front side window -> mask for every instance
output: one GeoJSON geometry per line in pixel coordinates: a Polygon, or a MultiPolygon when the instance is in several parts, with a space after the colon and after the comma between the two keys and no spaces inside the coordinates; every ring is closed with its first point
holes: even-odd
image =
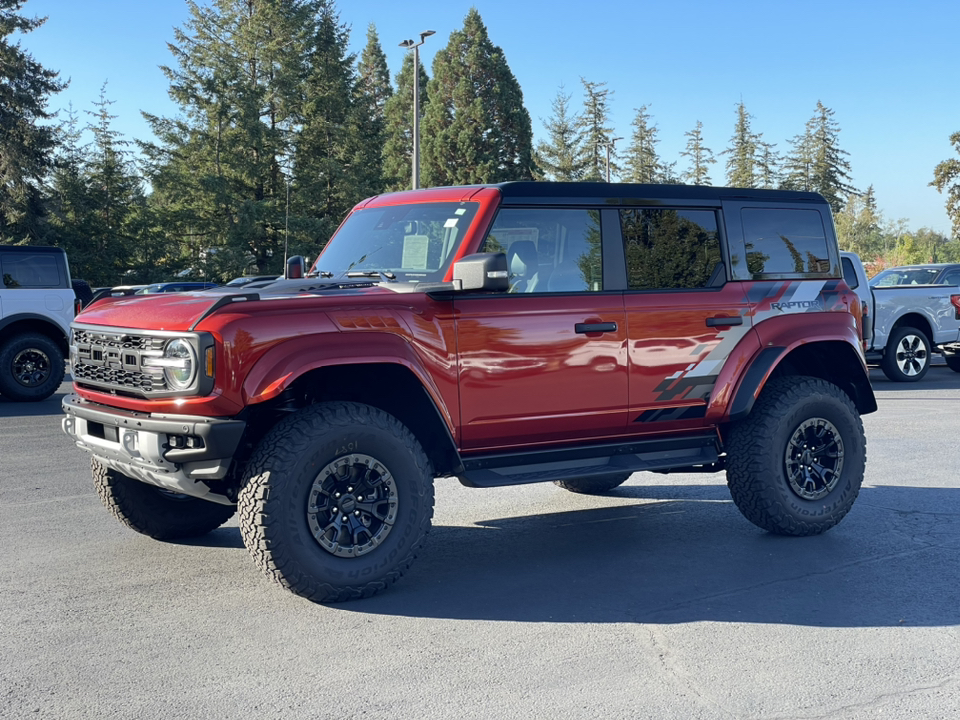
{"type": "Polygon", "coordinates": [[[818,210],[773,208],[745,208],[740,211],[749,272],[756,279],[805,274],[828,274],[831,268],[822,218],[818,210]]]}
{"type": "Polygon", "coordinates": [[[724,283],[724,273],[716,215],[712,210],[658,209],[621,209],[620,215],[627,269],[628,289],[636,290],[692,289],[709,287],[724,283]]]}
{"type": "Polygon", "coordinates": [[[575,292],[592,292],[603,290],[600,215],[598,210],[547,208],[506,208],[500,210],[490,231],[481,248],[481,252],[502,252],[506,254],[510,281],[510,293],[575,292]]]}
{"type": "Polygon", "coordinates": [[[461,203],[425,203],[360,209],[352,213],[329,242],[314,264],[313,272],[321,276],[339,279],[344,277],[383,274],[392,279],[415,282],[441,282],[459,243],[476,216],[478,203],[461,203]]]}
{"type": "Polygon", "coordinates": [[[52,254],[10,253],[3,258],[2,265],[2,275],[4,287],[9,288],[52,288],[61,286],[58,258],[52,254]]]}

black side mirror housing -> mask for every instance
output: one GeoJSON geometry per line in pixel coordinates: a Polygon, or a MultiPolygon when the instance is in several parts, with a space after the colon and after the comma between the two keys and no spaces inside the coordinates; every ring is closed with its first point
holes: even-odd
{"type": "Polygon", "coordinates": [[[305,274],[305,261],[303,257],[298,255],[287,258],[284,279],[302,279],[305,274]]]}
{"type": "Polygon", "coordinates": [[[509,276],[505,254],[501,252],[495,253],[479,253],[466,256],[454,264],[453,279],[455,287],[459,284],[458,291],[477,291],[506,292],[509,288],[509,276]]]}

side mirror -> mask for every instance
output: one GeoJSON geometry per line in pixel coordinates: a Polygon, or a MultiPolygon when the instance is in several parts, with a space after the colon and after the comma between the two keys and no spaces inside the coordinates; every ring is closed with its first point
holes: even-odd
{"type": "Polygon", "coordinates": [[[285,279],[303,279],[305,272],[305,261],[303,256],[296,255],[289,258],[286,263],[285,276],[284,274],[285,279]]]}
{"type": "Polygon", "coordinates": [[[481,253],[469,255],[456,262],[453,269],[453,275],[454,285],[460,284],[459,291],[477,291],[506,292],[509,288],[509,276],[505,253],[481,253]]]}

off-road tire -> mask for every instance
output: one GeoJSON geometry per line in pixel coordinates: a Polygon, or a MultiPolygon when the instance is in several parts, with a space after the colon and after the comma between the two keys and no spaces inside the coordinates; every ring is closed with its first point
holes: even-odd
{"type": "Polygon", "coordinates": [[[960,356],[957,352],[944,350],[943,353],[943,357],[948,367],[955,372],[960,373],[960,356]]]}
{"type": "Polygon", "coordinates": [[[118,520],[134,531],[158,540],[176,540],[203,536],[219,527],[235,514],[236,506],[224,505],[167,491],[131,478],[92,459],[92,474],[98,495],[103,503],[118,520]]]}
{"type": "MultiPolygon", "coordinates": [[[[771,379],[759,396],[749,416],[731,427],[726,437],[727,481],[733,500],[744,516],[758,527],[776,534],[802,536],[822,533],[837,524],[850,510],[861,488],[866,458],[866,441],[860,416],[850,398],[836,386],[822,379],[799,376],[771,379]],[[842,464],[835,480],[824,484],[820,491],[826,494],[816,499],[803,498],[791,485],[788,475],[788,452],[797,446],[794,440],[807,421],[823,420],[834,430],[823,433],[828,439],[838,437],[842,443],[842,464]]],[[[835,461],[826,454],[809,462],[828,464],[835,461]]]]}
{"type": "Polygon", "coordinates": [[[315,602],[331,603],[372,596],[394,582],[411,566],[430,528],[434,504],[433,468],[417,439],[398,419],[379,409],[358,403],[328,402],[306,407],[279,423],[262,440],[248,463],[239,497],[239,523],[244,542],[258,567],[269,577],[292,592],[315,602]],[[393,520],[390,524],[367,507],[360,518],[376,532],[360,544],[357,534],[332,540],[324,532],[343,527],[337,516],[359,514],[364,500],[381,514],[394,497],[393,520]],[[343,478],[360,478],[358,487],[368,487],[366,499],[343,478]],[[328,482],[344,486],[337,502],[328,482]],[[337,509],[333,502],[350,503],[337,509]],[[386,473],[369,470],[378,467],[386,473]]]}
{"type": "Polygon", "coordinates": [[[899,327],[894,330],[888,340],[881,363],[881,368],[885,376],[893,382],[916,382],[923,378],[929,369],[931,357],[931,343],[923,331],[910,327],[899,327]],[[907,354],[915,355],[915,357],[906,357],[907,354]]]}
{"type": "Polygon", "coordinates": [[[11,400],[20,401],[40,401],[49,397],[58,389],[64,378],[64,356],[58,344],[48,336],[38,333],[23,333],[10,338],[0,348],[0,394],[11,400]]]}
{"type": "Polygon", "coordinates": [[[625,473],[620,475],[614,475],[594,477],[587,477],[554,481],[557,486],[571,492],[592,495],[603,494],[612,490],[626,482],[630,477],[632,473],[625,473]]]}

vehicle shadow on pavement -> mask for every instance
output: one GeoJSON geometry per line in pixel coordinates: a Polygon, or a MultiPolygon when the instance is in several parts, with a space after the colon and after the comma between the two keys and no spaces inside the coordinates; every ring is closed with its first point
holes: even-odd
{"type": "Polygon", "coordinates": [[[19,417],[35,417],[59,415],[63,415],[62,402],[65,395],[69,394],[69,390],[55,393],[55,394],[41,401],[33,402],[18,402],[12,401],[0,394],[0,419],[19,417]]]}
{"type": "MultiPolygon", "coordinates": [[[[759,530],[743,519],[726,494],[726,487],[682,486],[626,486],[611,494],[643,502],[549,514],[485,520],[472,527],[435,527],[414,566],[400,582],[375,598],[332,606],[350,612],[420,617],[528,622],[681,623],[698,621],[772,623],[830,627],[953,626],[960,624],[956,591],[960,570],[960,490],[892,487],[865,488],[848,518],[824,535],[804,538],[781,537],[759,530]]],[[[584,506],[598,499],[583,498],[584,506]]]]}

